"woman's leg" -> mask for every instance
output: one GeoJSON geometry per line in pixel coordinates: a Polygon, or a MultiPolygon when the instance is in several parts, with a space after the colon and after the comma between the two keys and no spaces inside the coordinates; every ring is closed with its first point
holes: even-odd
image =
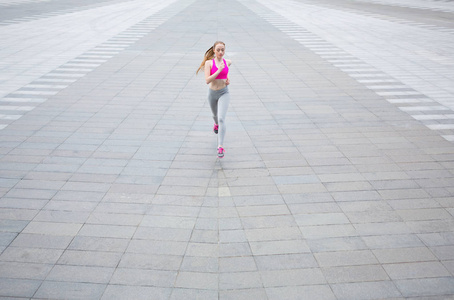
{"type": "Polygon", "coordinates": [[[217,112],[217,116],[219,123],[219,128],[218,141],[219,147],[223,145],[226,129],[226,125],[225,120],[230,100],[230,94],[227,92],[220,97],[218,102],[217,105],[218,110],[217,112]]]}
{"type": "Polygon", "coordinates": [[[218,98],[216,94],[216,91],[209,89],[208,96],[208,100],[213,116],[213,117],[215,124],[219,124],[218,121],[218,98]]]}

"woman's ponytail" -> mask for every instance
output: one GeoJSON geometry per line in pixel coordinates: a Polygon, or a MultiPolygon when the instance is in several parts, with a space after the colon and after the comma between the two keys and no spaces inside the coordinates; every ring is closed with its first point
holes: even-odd
{"type": "Polygon", "coordinates": [[[205,64],[205,62],[209,60],[214,58],[214,52],[213,47],[210,47],[205,53],[204,58],[196,73],[197,75],[198,73],[198,72],[204,68],[205,64]]]}
{"type": "Polygon", "coordinates": [[[206,61],[213,59],[215,57],[215,53],[214,50],[217,44],[223,44],[225,47],[225,44],[224,43],[220,41],[216,41],[213,46],[208,49],[205,53],[204,58],[196,73],[197,75],[200,70],[204,69],[204,68],[206,61]]]}

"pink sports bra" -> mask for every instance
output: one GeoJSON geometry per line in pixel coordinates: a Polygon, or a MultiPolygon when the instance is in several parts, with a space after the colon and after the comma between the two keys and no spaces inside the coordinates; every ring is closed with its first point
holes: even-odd
{"type": "MultiPolygon", "coordinates": [[[[215,79],[227,79],[228,72],[229,70],[228,65],[225,60],[224,58],[223,61],[225,65],[224,69],[221,71],[215,79]]],[[[218,69],[215,62],[215,59],[213,59],[213,65],[210,72],[210,75],[213,75],[218,69]]]]}

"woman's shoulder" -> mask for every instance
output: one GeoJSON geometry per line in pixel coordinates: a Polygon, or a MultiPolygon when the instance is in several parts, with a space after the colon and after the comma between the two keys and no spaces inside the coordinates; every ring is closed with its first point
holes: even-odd
{"type": "Polygon", "coordinates": [[[211,66],[212,64],[212,60],[208,60],[205,62],[205,66],[211,66]]]}
{"type": "Polygon", "coordinates": [[[229,67],[232,63],[233,62],[229,59],[225,59],[226,62],[229,67]]]}

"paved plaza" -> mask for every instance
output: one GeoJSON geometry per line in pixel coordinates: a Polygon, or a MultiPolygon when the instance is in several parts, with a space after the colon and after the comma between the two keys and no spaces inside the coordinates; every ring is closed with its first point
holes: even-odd
{"type": "Polygon", "coordinates": [[[454,0],[167,0],[0,0],[0,299],[194,299],[249,300],[328,299],[454,299],[454,0]],[[230,105],[228,115],[224,159],[216,158],[217,143],[203,74],[195,75],[205,52],[217,39],[226,42],[226,58],[233,60],[230,70],[230,105]]]}

